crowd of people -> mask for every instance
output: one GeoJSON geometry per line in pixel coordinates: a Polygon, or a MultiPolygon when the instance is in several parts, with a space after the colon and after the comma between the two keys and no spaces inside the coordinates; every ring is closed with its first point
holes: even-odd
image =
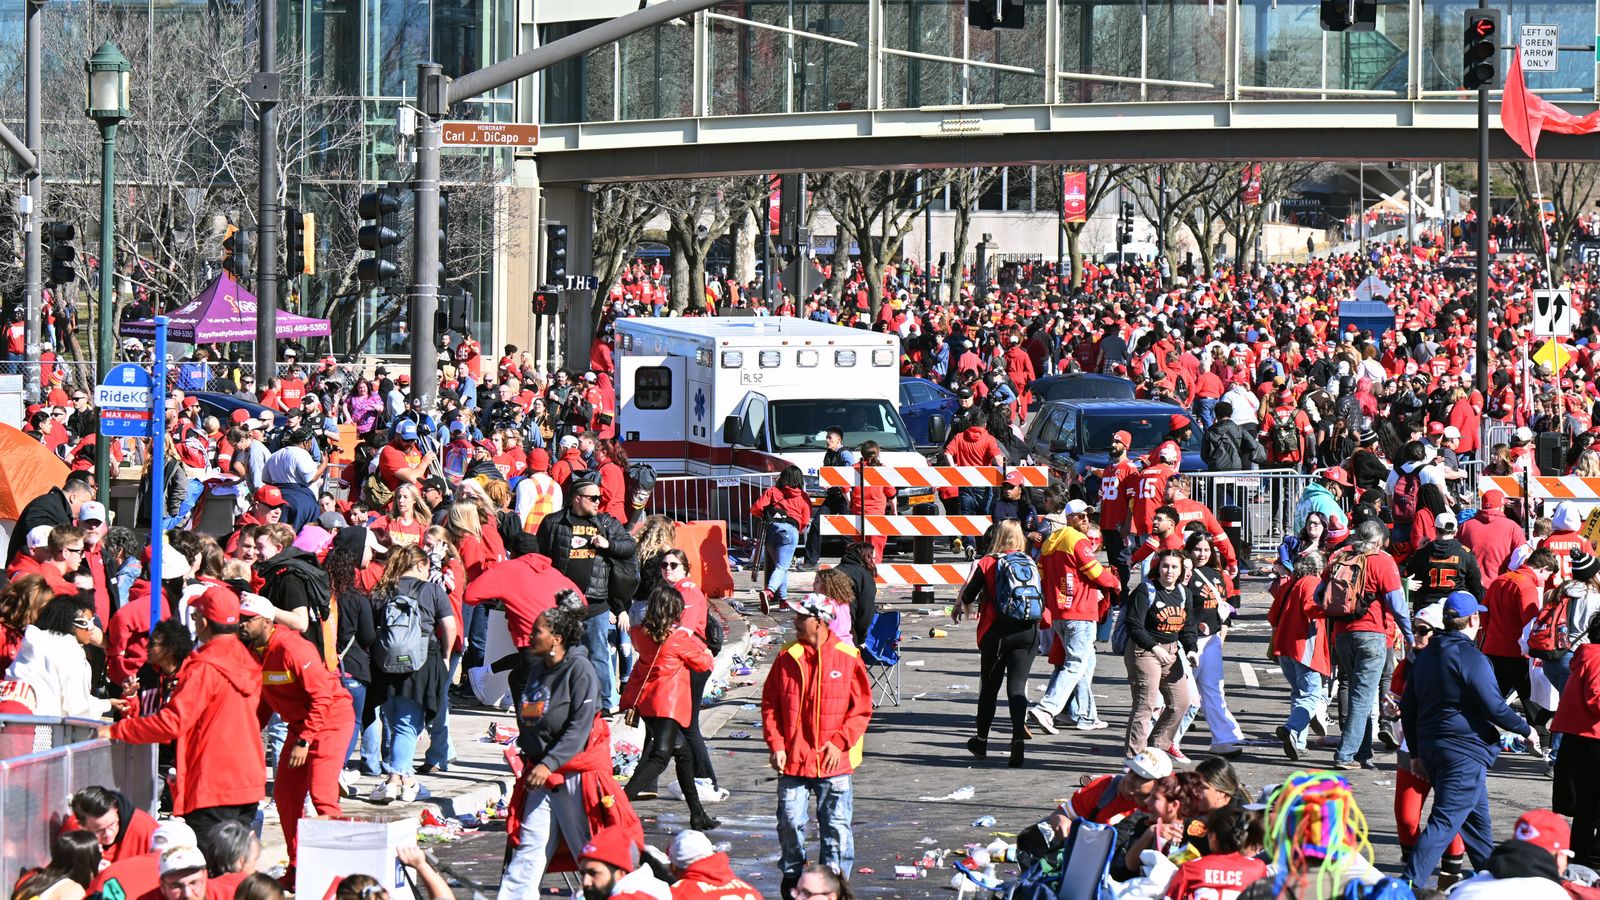
{"type": "MultiPolygon", "coordinates": [[[[1371,768],[1396,753],[1395,816],[1411,884],[1496,870],[1486,783],[1509,733],[1550,766],[1552,811],[1530,826],[1586,867],[1600,862],[1595,805],[1600,742],[1600,566],[1574,503],[1538,509],[1508,496],[1489,475],[1600,473],[1594,421],[1600,321],[1589,303],[1593,271],[1567,273],[1582,313],[1567,370],[1540,368],[1524,325],[1543,267],[1521,255],[1494,260],[1488,392],[1476,391],[1471,289],[1422,252],[1378,246],[1370,253],[1203,273],[1089,264],[1077,288],[1046,266],[1017,266],[943,304],[921,296],[915,271],[838,273],[839,288],[761,309],[899,334],[903,371],[950,386],[959,406],[941,461],[957,466],[1006,466],[1026,458],[1018,434],[1037,404],[1029,383],[1049,372],[1093,371],[1130,379],[1138,396],[1172,403],[1163,441],[1142,448],[1123,430],[1108,437],[1109,462],[1080,479],[1031,490],[1016,476],[991,489],[941,490],[945,511],[992,516],[991,533],[951,548],[976,558],[953,615],[975,615],[980,677],[972,755],[985,759],[1004,687],[1011,766],[1028,765],[1027,742],[1062,730],[1108,730],[1093,696],[1099,643],[1124,659],[1133,700],[1120,740],[1129,771],[1077,794],[1070,811],[1096,822],[1122,815],[1151,826],[1121,849],[1128,876],[1184,833],[1200,861],[1221,855],[1251,879],[1305,877],[1303,856],[1272,857],[1296,826],[1248,807],[1227,764],[1250,740],[1229,708],[1223,652],[1254,564],[1196,492],[1183,458],[1197,431],[1207,468],[1301,472],[1307,481],[1271,570],[1270,651],[1292,688],[1275,740],[1289,761],[1310,760],[1327,732],[1333,772],[1371,768]],[[1337,305],[1371,274],[1389,286],[1394,327],[1341,326],[1337,305]],[[1212,740],[1197,763],[1181,747],[1201,716],[1212,740]],[[1051,660],[1045,693],[1030,702],[1027,683],[1037,655],[1051,660]]],[[[516,710],[519,762],[503,891],[533,890],[550,870],[576,867],[590,900],[630,893],[677,896],[674,871],[703,886],[729,873],[703,835],[721,827],[706,807],[726,799],[698,721],[725,624],[699,587],[669,518],[645,514],[655,471],[630,461],[619,433],[608,322],[582,371],[541,372],[514,346],[491,368],[472,339],[442,337],[436,405],[427,409],[405,375],[291,358],[262,384],[200,350],[173,368],[164,509],[151,510],[147,485],[134,522],[114,524],[92,478],[97,424],[84,396],[60,395],[30,414],[30,429],[71,464],[67,480],[27,505],[12,536],[0,606],[0,711],[106,718],[110,739],[161,745],[165,809],[193,834],[129,834],[157,879],[217,869],[211,834],[252,828],[270,782],[295,878],[298,809],[338,815],[346,798],[405,803],[423,797],[427,775],[452,768],[451,704],[471,700],[516,710]],[[634,804],[657,802],[670,766],[691,819],[664,863],[649,849],[634,804]],[[638,767],[624,785],[613,776],[612,731],[635,724],[646,736],[638,767]],[[209,390],[256,403],[220,423],[194,395],[209,390]],[[233,526],[212,536],[199,527],[207,503],[233,504],[233,526]],[[152,571],[149,530],[162,545],[160,571],[152,571]]],[[[764,675],[762,726],[777,780],[783,895],[846,895],[854,866],[853,779],[874,709],[861,646],[877,609],[874,571],[889,549],[881,538],[854,543],[803,592],[790,590],[790,571],[821,562],[819,512],[895,512],[893,488],[838,490],[812,501],[793,466],[753,506],[764,535],[763,611],[792,611],[795,637],[764,675]],[[821,852],[803,843],[814,817],[821,852]]],[[[659,278],[638,266],[611,315],[660,315],[659,278]]],[[[67,829],[42,877],[77,883],[91,849],[67,829]]],[[[850,447],[831,430],[825,465],[880,465],[875,442],[850,447]]],[[[1278,794],[1337,795],[1338,774],[1286,781],[1278,794]]],[[[116,441],[113,466],[144,460],[139,441],[116,441]]],[[[1207,884],[1212,876],[1182,860],[1174,884],[1207,884]]]]}

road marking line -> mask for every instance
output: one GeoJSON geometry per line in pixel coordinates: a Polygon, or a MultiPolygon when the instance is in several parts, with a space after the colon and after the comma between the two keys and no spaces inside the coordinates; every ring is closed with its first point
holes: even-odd
{"type": "Polygon", "coordinates": [[[1253,688],[1259,688],[1260,684],[1254,668],[1250,663],[1240,663],[1243,680],[1248,687],[1253,688]]]}

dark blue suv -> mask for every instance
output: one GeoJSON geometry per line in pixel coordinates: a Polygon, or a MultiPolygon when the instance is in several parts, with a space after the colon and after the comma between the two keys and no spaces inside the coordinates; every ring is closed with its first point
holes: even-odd
{"type": "MultiPolygon", "coordinates": [[[[1147,455],[1167,436],[1172,414],[1190,415],[1187,410],[1172,404],[1146,400],[1064,400],[1045,403],[1034,417],[1024,438],[1022,453],[1030,455],[1035,464],[1048,465],[1056,482],[1067,485],[1072,496],[1097,504],[1099,496],[1099,478],[1088,471],[1106,466],[1111,437],[1116,431],[1127,430],[1133,439],[1128,456],[1135,458],[1147,455]]],[[[1194,421],[1192,437],[1183,448],[1181,471],[1199,471],[1204,467],[1199,454],[1204,429],[1194,421]]]]}

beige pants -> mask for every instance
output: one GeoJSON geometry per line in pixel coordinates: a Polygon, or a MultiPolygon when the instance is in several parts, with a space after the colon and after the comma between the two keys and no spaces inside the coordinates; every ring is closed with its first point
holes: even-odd
{"type": "Polygon", "coordinates": [[[1132,696],[1132,706],[1125,738],[1125,753],[1130,757],[1152,745],[1164,751],[1173,744],[1179,722],[1189,705],[1189,691],[1183,667],[1179,660],[1182,650],[1181,643],[1162,645],[1153,651],[1141,650],[1130,642],[1125,652],[1125,660],[1132,696]],[[1155,722],[1152,734],[1151,718],[1155,715],[1158,694],[1165,705],[1155,722]]]}

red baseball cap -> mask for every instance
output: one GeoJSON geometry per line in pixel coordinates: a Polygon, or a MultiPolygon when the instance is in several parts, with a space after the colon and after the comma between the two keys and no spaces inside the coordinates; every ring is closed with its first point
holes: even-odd
{"type": "Polygon", "coordinates": [[[199,406],[199,402],[198,398],[191,396],[186,396],[183,401],[183,408],[194,408],[199,406]]]}
{"type": "Polygon", "coordinates": [[[1535,809],[1524,813],[1517,821],[1513,834],[1514,839],[1538,846],[1555,856],[1572,855],[1570,848],[1571,835],[1570,826],[1564,817],[1549,809],[1535,809]]]}
{"type": "Polygon", "coordinates": [[[1442,435],[1444,431],[1445,427],[1443,423],[1436,420],[1429,422],[1427,432],[1430,435],[1442,435]]]}
{"type": "Polygon", "coordinates": [[[230,416],[232,422],[236,424],[245,424],[250,418],[250,412],[246,409],[242,407],[234,410],[230,416]]]}
{"type": "Polygon", "coordinates": [[[200,616],[208,621],[223,625],[237,625],[240,619],[240,599],[234,591],[224,585],[212,585],[191,605],[200,616]]]}
{"type": "Polygon", "coordinates": [[[1004,484],[1008,486],[1020,486],[1024,484],[1023,474],[1014,468],[1013,470],[1008,471],[1004,479],[1004,484]]]}
{"type": "Polygon", "coordinates": [[[1503,507],[1506,500],[1506,496],[1504,492],[1498,489],[1491,488],[1483,493],[1482,498],[1481,506],[1486,509],[1498,509],[1503,507]]]}
{"type": "Polygon", "coordinates": [[[1353,487],[1353,481],[1348,471],[1343,466],[1333,466],[1323,470],[1322,477],[1329,481],[1339,484],[1346,487],[1353,487]]]}
{"type": "Polygon", "coordinates": [[[273,485],[264,485],[255,492],[254,499],[258,502],[271,507],[277,507],[285,505],[286,501],[278,487],[273,485]]]}
{"type": "Polygon", "coordinates": [[[639,865],[639,850],[633,839],[622,826],[605,827],[593,834],[577,856],[581,859],[592,859],[626,871],[633,871],[639,865]]]}
{"type": "Polygon", "coordinates": [[[1112,435],[1112,441],[1120,443],[1126,448],[1131,447],[1131,434],[1125,430],[1119,430],[1112,435]]]}
{"type": "Polygon", "coordinates": [[[1177,431],[1192,424],[1190,418],[1186,416],[1178,414],[1174,414],[1169,417],[1169,431],[1177,431]]]}

